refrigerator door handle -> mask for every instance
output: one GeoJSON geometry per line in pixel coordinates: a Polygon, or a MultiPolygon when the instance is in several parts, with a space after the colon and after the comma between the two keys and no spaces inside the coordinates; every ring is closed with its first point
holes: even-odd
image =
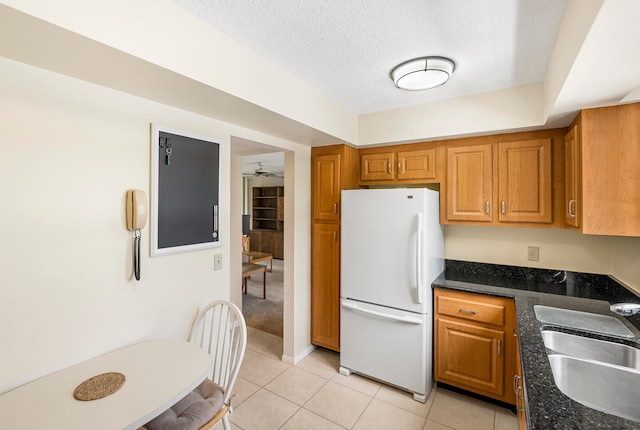
{"type": "Polygon", "coordinates": [[[404,316],[392,315],[386,313],[380,312],[373,310],[364,308],[343,299],[341,303],[343,307],[362,313],[402,322],[419,325],[422,324],[422,319],[417,317],[404,316]]]}
{"type": "Polygon", "coordinates": [[[418,213],[417,216],[418,227],[417,229],[416,252],[416,274],[418,294],[418,303],[422,305],[423,295],[423,261],[422,263],[423,233],[424,235],[423,226],[422,213],[418,213]]]}

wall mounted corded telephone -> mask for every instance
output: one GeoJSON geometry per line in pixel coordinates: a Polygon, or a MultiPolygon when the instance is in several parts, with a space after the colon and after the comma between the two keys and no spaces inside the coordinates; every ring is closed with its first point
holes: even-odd
{"type": "Polygon", "coordinates": [[[140,230],[145,226],[147,218],[147,200],[144,191],[140,190],[128,190],[126,198],[126,211],[127,229],[131,231],[135,231],[134,240],[134,247],[133,251],[134,259],[134,271],[136,280],[140,280],[140,242],[141,234],[140,230]]]}

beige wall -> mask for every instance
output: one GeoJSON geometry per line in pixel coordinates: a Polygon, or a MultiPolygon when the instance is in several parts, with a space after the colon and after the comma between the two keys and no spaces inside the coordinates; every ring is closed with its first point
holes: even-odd
{"type": "MultiPolygon", "coordinates": [[[[238,221],[232,224],[240,237],[241,198],[236,198],[231,209],[231,148],[229,142],[232,135],[261,142],[293,152],[300,151],[301,166],[308,166],[309,148],[146,100],[15,62],[0,57],[0,128],[4,136],[0,141],[0,194],[2,198],[0,256],[0,338],[2,342],[2,358],[0,368],[0,393],[42,375],[106,351],[149,338],[185,337],[199,306],[213,299],[228,298],[234,285],[240,286],[240,275],[231,275],[231,257],[240,259],[240,240],[231,244],[231,218],[237,213],[238,221]],[[141,281],[132,277],[132,233],[126,230],[124,213],[126,189],[141,188],[150,196],[150,126],[152,122],[168,127],[220,139],[224,142],[221,204],[223,208],[221,248],[149,258],[149,222],[142,232],[141,281]],[[223,270],[213,271],[214,253],[223,253],[223,270]]],[[[292,342],[287,354],[294,357],[308,347],[308,328],[300,327],[302,341],[292,342]]],[[[297,287],[308,291],[308,264],[301,264],[296,271],[297,287]]],[[[294,200],[292,195],[290,205],[308,221],[309,217],[308,199],[294,200]]],[[[308,189],[309,171],[307,167],[292,172],[292,181],[297,180],[308,189]]],[[[309,258],[308,247],[292,242],[292,251],[302,263],[309,258]]],[[[299,236],[292,224],[288,237],[309,236],[304,222],[299,236]]],[[[241,183],[240,164],[234,163],[234,171],[241,183]]],[[[308,299],[300,307],[308,309],[308,299]]]]}
{"type": "Polygon", "coordinates": [[[586,235],[563,229],[532,229],[499,227],[445,226],[445,257],[448,259],[538,268],[564,270],[588,273],[612,275],[629,287],[640,293],[640,238],[632,237],[617,237],[586,235]],[[527,261],[527,246],[536,246],[540,247],[539,262],[527,261]]]}
{"type": "Polygon", "coordinates": [[[612,246],[611,265],[612,269],[611,274],[618,280],[622,282],[640,294],[640,237],[611,237],[612,246]]]}

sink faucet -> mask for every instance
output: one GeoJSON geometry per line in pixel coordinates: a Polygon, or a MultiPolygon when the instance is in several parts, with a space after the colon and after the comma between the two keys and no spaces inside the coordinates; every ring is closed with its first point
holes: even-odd
{"type": "Polygon", "coordinates": [[[632,303],[619,303],[610,305],[610,310],[621,316],[630,316],[640,312],[640,304],[632,303]]]}

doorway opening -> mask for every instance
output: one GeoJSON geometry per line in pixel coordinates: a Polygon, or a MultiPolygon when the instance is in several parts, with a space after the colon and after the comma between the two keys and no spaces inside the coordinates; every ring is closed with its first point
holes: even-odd
{"type": "Polygon", "coordinates": [[[242,309],[248,326],[283,338],[284,290],[284,200],[286,191],[284,184],[284,152],[273,152],[243,157],[243,286],[242,309]],[[256,265],[264,266],[264,271],[244,278],[244,274],[256,270],[256,265]]]}

